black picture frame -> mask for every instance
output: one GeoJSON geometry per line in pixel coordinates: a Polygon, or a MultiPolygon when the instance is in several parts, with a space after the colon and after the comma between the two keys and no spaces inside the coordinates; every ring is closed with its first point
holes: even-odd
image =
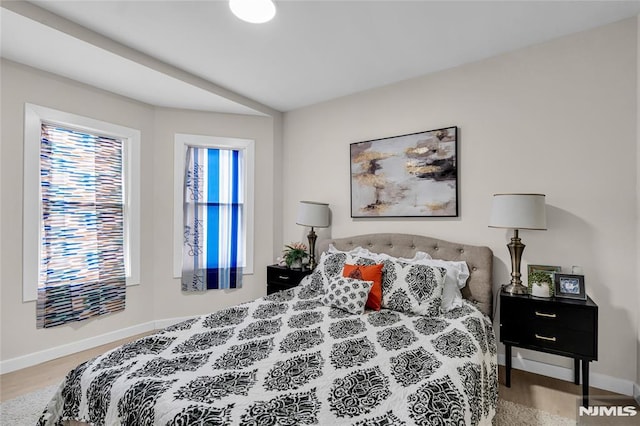
{"type": "Polygon", "coordinates": [[[459,213],[458,190],[458,145],[459,131],[457,125],[438,129],[354,143],[350,144],[350,172],[351,218],[426,217],[457,217],[459,213]]]}
{"type": "Polygon", "coordinates": [[[556,273],[554,275],[555,297],[583,300],[587,298],[585,286],[584,275],[566,274],[556,273]]]}

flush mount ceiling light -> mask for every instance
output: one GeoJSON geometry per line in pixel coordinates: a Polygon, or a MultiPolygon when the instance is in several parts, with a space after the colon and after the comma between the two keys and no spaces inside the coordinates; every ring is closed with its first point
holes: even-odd
{"type": "Polygon", "coordinates": [[[251,23],[264,23],[269,21],[276,15],[276,8],[274,2],[270,0],[229,0],[229,6],[232,12],[241,20],[251,23]]]}

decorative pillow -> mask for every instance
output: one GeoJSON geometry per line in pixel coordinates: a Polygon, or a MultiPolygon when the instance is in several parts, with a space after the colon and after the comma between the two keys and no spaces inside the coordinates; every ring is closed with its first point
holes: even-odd
{"type": "Polygon", "coordinates": [[[318,264],[312,273],[308,277],[308,286],[311,290],[320,294],[324,294],[325,293],[329,283],[329,278],[336,276],[341,276],[341,272],[347,257],[347,254],[343,252],[331,253],[327,252],[323,252],[320,257],[318,264]]]}
{"type": "Polygon", "coordinates": [[[335,277],[330,280],[327,292],[322,299],[323,305],[339,308],[353,314],[360,314],[364,313],[365,305],[370,291],[374,281],[366,281],[345,277],[335,277]]]}
{"type": "Polygon", "coordinates": [[[312,274],[310,274],[311,280],[309,286],[315,291],[325,293],[328,288],[330,280],[335,277],[341,277],[344,266],[347,263],[359,265],[374,265],[379,262],[367,257],[356,256],[343,252],[339,251],[334,253],[323,252],[317,266],[312,274]]]}
{"type": "Polygon", "coordinates": [[[368,296],[366,307],[377,311],[381,309],[382,297],[382,270],[384,265],[380,264],[370,265],[361,265],[345,264],[342,274],[343,276],[367,281],[372,281],[373,285],[368,296]]]}
{"type": "Polygon", "coordinates": [[[446,312],[462,305],[463,298],[460,290],[466,286],[466,282],[469,277],[469,270],[465,261],[449,261],[438,259],[434,259],[428,254],[424,252],[418,251],[412,259],[400,258],[395,258],[386,254],[379,254],[376,259],[380,261],[384,260],[397,261],[414,264],[423,264],[429,266],[443,267],[448,270],[445,279],[442,300],[442,311],[446,312]]]}
{"type": "Polygon", "coordinates": [[[382,307],[398,311],[430,316],[438,316],[441,312],[442,297],[445,277],[447,270],[442,267],[430,266],[418,263],[409,263],[387,259],[383,262],[384,266],[382,307]]]}

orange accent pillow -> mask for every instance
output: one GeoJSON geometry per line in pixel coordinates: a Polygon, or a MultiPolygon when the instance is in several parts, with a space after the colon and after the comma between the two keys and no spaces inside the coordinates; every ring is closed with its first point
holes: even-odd
{"type": "Polygon", "coordinates": [[[366,307],[370,308],[377,311],[381,309],[382,295],[382,274],[383,264],[367,265],[356,265],[344,264],[343,275],[345,277],[368,281],[373,281],[373,285],[368,296],[366,307]]]}

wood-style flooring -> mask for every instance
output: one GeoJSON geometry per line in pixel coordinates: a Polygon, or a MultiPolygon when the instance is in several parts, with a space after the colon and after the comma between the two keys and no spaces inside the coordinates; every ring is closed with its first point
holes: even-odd
{"type": "Polygon", "coordinates": [[[84,362],[104,353],[109,350],[152,333],[150,332],[123,339],[74,354],[59,358],[34,366],[1,375],[0,376],[0,401],[6,401],[48,386],[61,382],[69,371],[80,363],[84,362]]]}
{"type": "MultiPolygon", "coordinates": [[[[578,400],[582,398],[582,386],[574,383],[520,370],[512,369],[511,380],[511,387],[507,388],[504,384],[505,367],[499,366],[499,397],[503,399],[563,417],[576,420],[578,400]]],[[[597,388],[590,387],[589,395],[592,402],[600,397],[615,397],[620,398],[620,405],[637,405],[633,398],[597,388]]]]}
{"type": "MultiPolygon", "coordinates": [[[[581,395],[581,386],[569,382],[514,369],[512,371],[511,388],[505,388],[504,383],[504,367],[499,367],[499,380],[500,384],[499,393],[500,398],[526,406],[538,409],[567,418],[576,419],[576,401],[581,395]]],[[[50,385],[61,382],[64,378],[67,372],[77,365],[124,343],[134,340],[150,333],[146,333],[67,356],[0,376],[0,401],[5,401],[50,385]]],[[[594,399],[598,396],[622,396],[617,394],[591,387],[590,394],[594,399]]],[[[633,398],[627,397],[621,403],[634,404],[633,398]]]]}

